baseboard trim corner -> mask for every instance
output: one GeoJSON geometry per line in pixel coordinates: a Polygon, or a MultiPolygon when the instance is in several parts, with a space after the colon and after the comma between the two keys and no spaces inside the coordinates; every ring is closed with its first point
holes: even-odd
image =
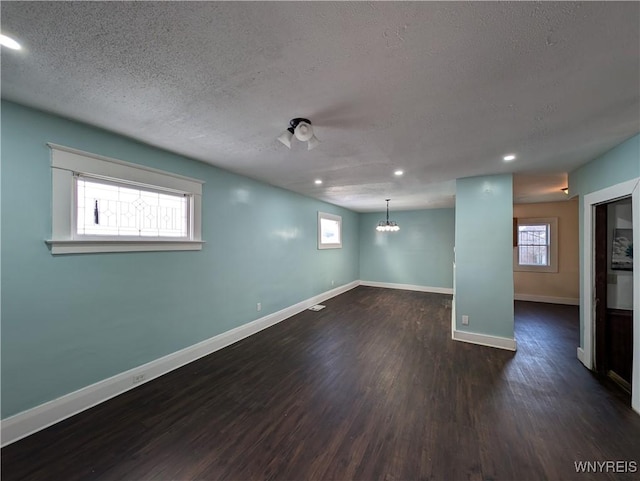
{"type": "Polygon", "coordinates": [[[517,351],[517,343],[515,339],[488,335],[454,329],[452,336],[453,340],[475,344],[490,347],[513,351],[517,351]]]}
{"type": "Polygon", "coordinates": [[[360,285],[370,287],[377,287],[394,289],[415,291],[424,292],[444,294],[453,295],[453,288],[437,287],[415,285],[407,284],[391,283],[372,281],[368,281],[360,280],[360,285]]]}
{"type": "Polygon", "coordinates": [[[581,347],[577,347],[577,357],[579,361],[583,364],[585,364],[584,359],[584,351],[581,347]]]}
{"type": "Polygon", "coordinates": [[[312,297],[293,305],[222,333],[193,345],[75,391],[48,402],[9,417],[0,421],[0,445],[3,447],[37,432],[163,375],[252,335],[293,316],[317,304],[357,287],[360,282],[356,280],[312,297]],[[145,376],[143,380],[134,384],[133,379],[141,375],[145,376]]]}

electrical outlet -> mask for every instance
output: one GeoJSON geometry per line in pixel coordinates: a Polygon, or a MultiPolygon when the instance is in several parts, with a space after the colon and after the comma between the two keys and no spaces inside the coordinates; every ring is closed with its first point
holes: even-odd
{"type": "Polygon", "coordinates": [[[334,286],[335,282],[333,279],[331,282],[331,286],[334,286]]]}
{"type": "Polygon", "coordinates": [[[462,324],[465,325],[469,325],[469,316],[467,315],[462,315],[462,324]]]}
{"type": "Polygon", "coordinates": [[[139,375],[134,375],[132,378],[132,384],[136,384],[140,383],[145,380],[145,374],[137,374],[139,375]]]}
{"type": "Polygon", "coordinates": [[[261,304],[259,301],[256,306],[257,311],[261,311],[261,304]]]}

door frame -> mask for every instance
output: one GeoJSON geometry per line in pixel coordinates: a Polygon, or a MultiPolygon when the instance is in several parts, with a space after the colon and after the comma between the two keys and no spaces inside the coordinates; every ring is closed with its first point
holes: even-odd
{"type": "MultiPolygon", "coordinates": [[[[583,223],[582,282],[580,303],[583,321],[582,327],[583,341],[582,353],[578,349],[578,358],[589,370],[593,369],[594,359],[595,315],[594,311],[595,279],[594,267],[595,263],[594,240],[595,230],[595,206],[602,203],[606,203],[630,196],[632,197],[633,233],[633,241],[635,246],[640,245],[640,177],[639,177],[583,196],[583,223]]],[[[633,359],[632,392],[631,407],[640,414],[640,255],[636,254],[633,263],[634,303],[633,326],[633,359]]]]}

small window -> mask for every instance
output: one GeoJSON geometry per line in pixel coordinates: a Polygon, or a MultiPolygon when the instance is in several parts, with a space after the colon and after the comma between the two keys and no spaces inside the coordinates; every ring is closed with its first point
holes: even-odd
{"type": "Polygon", "coordinates": [[[318,249],[326,249],[341,248],[342,246],[341,230],[342,220],[341,216],[320,212],[318,212],[318,249]]]}
{"type": "Polygon", "coordinates": [[[519,271],[548,272],[557,272],[557,218],[542,218],[538,219],[517,219],[517,244],[514,250],[514,270],[519,271]]]}
{"type": "Polygon", "coordinates": [[[548,266],[550,259],[549,251],[550,247],[550,225],[546,224],[530,224],[518,226],[518,249],[519,265],[524,266],[548,266]]]}
{"type": "Polygon", "coordinates": [[[48,240],[52,254],[141,251],[180,250],[198,250],[202,249],[201,228],[201,200],[202,182],[174,174],[51,144],[52,157],[52,239],[48,240]]]}

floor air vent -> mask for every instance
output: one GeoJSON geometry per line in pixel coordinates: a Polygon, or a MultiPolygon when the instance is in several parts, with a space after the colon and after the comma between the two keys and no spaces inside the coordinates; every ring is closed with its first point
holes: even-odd
{"type": "Polygon", "coordinates": [[[314,311],[319,311],[325,308],[327,306],[318,304],[310,307],[309,310],[314,311]]]}

